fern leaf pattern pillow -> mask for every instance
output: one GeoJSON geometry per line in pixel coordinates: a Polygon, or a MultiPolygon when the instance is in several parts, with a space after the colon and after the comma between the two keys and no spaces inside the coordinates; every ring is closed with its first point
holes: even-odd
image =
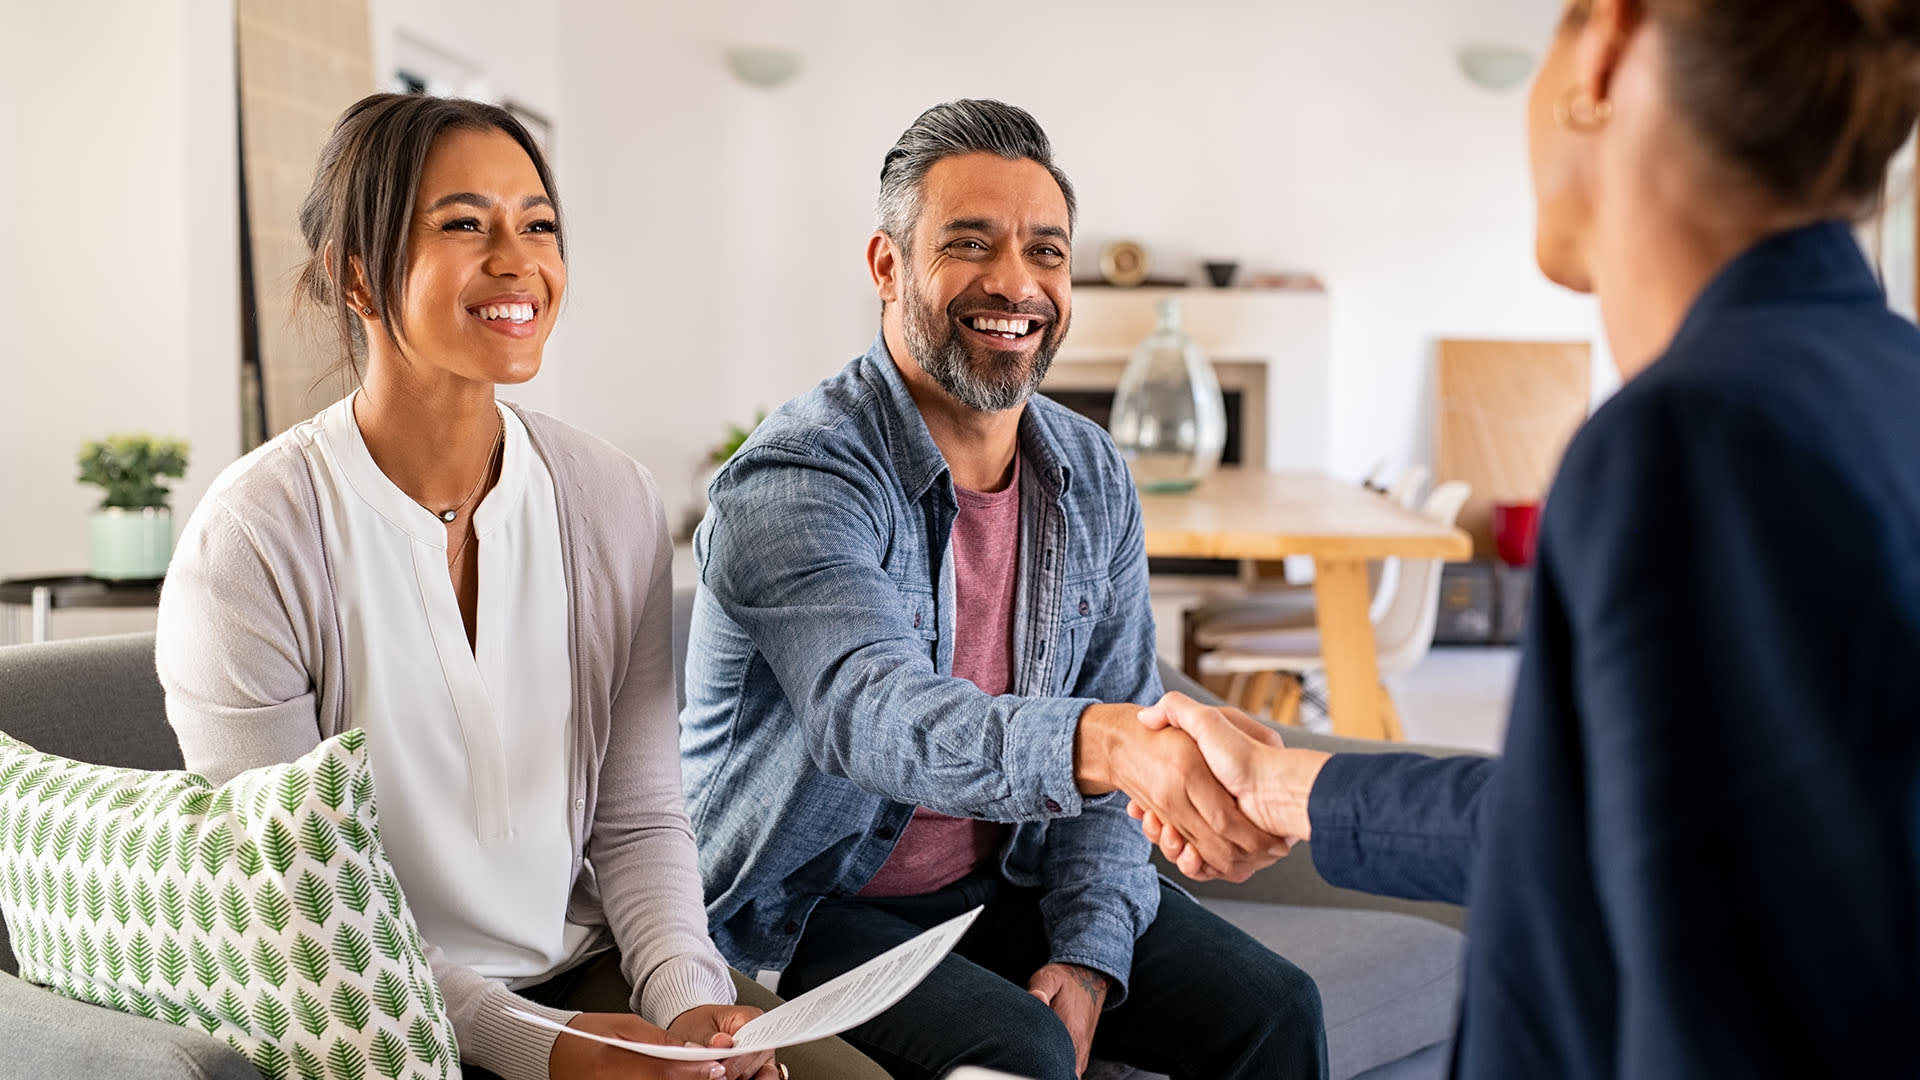
{"type": "Polygon", "coordinates": [[[292,763],[249,770],[216,790],[196,773],[143,771],[92,765],[44,754],[0,733],[0,897],[23,979],[84,1001],[204,1031],[238,1049],[269,1080],[441,1080],[459,1074],[453,1032],[411,914],[380,844],[364,733],[348,730],[292,763]]]}

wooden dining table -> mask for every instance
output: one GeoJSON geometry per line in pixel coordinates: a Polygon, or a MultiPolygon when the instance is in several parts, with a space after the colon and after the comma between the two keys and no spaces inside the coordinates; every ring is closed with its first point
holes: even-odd
{"type": "Polygon", "coordinates": [[[1336,734],[1375,739],[1398,737],[1397,717],[1380,681],[1370,609],[1367,561],[1391,557],[1466,560],[1473,552],[1467,533],[1400,507],[1378,493],[1323,473],[1223,467],[1185,493],[1141,494],[1146,553],[1150,556],[1268,561],[1303,555],[1313,560],[1316,618],[1325,666],[1332,723],[1336,734]]]}

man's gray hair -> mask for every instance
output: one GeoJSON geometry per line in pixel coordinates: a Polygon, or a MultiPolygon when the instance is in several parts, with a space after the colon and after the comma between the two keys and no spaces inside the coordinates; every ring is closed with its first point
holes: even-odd
{"type": "Polygon", "coordinates": [[[1070,234],[1078,213],[1073,187],[1063,171],[1053,161],[1050,141],[1038,123],[1026,110],[994,100],[964,99],[937,105],[923,112],[890,149],[883,163],[877,209],[877,226],[903,250],[909,249],[921,206],[922,182],[931,168],[945,158],[974,153],[991,153],[1009,160],[1031,160],[1047,169],[1061,190],[1068,209],[1070,234]]]}

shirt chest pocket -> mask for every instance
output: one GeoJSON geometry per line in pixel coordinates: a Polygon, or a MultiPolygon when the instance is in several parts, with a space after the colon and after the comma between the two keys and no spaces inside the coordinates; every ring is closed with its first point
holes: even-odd
{"type": "Polygon", "coordinates": [[[903,617],[909,633],[930,645],[938,636],[933,593],[930,587],[897,583],[903,617]]]}
{"type": "Polygon", "coordinates": [[[1101,576],[1068,580],[1062,591],[1058,656],[1062,662],[1055,667],[1055,678],[1057,693],[1071,694],[1080,677],[1092,639],[1098,631],[1099,623],[1112,613],[1114,592],[1111,579],[1101,576]]]}

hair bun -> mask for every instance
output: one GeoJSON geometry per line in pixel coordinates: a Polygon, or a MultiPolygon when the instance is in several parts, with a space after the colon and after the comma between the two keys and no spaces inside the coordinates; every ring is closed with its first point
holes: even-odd
{"type": "Polygon", "coordinates": [[[1876,44],[1920,47],[1920,0],[1848,0],[1849,5],[1859,18],[1870,40],[1876,44]]]}

